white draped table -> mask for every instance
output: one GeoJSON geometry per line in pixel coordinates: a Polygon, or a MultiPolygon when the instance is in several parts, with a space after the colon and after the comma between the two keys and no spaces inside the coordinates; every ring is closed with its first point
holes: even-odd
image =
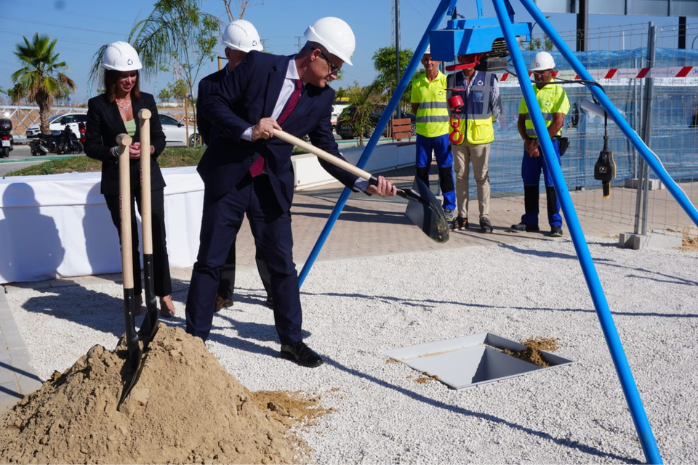
{"type": "MultiPolygon", "coordinates": [[[[71,173],[62,175],[11,177],[0,179],[0,283],[36,281],[56,278],[121,272],[121,264],[119,239],[100,189],[101,173],[71,173]]],[[[168,254],[171,267],[185,267],[193,265],[198,250],[204,187],[195,167],[162,169],[167,185],[164,192],[168,254]]]]}

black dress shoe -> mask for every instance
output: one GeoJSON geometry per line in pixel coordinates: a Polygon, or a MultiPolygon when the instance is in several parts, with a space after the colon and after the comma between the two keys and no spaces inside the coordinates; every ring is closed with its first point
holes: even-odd
{"type": "Polygon", "coordinates": [[[273,309],[273,299],[270,294],[267,298],[265,304],[268,308],[273,309]]]}
{"type": "Polygon", "coordinates": [[[282,345],[280,353],[281,357],[291,360],[293,360],[300,365],[306,367],[317,367],[323,364],[323,359],[316,352],[311,349],[302,341],[297,342],[289,345],[282,345]]]}
{"type": "Polygon", "coordinates": [[[216,295],[214,312],[218,312],[223,308],[227,308],[232,307],[234,303],[233,299],[227,299],[223,298],[219,295],[216,295]]]}

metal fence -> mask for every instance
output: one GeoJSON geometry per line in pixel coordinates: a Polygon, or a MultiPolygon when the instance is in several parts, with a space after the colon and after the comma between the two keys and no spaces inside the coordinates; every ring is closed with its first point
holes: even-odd
{"type": "MultiPolygon", "coordinates": [[[[38,124],[40,120],[38,107],[34,106],[0,105],[0,117],[10,119],[13,126],[13,135],[18,136],[21,138],[25,136],[26,131],[31,125],[38,124]]],[[[55,107],[50,110],[50,116],[59,115],[65,113],[86,113],[87,108],[59,107],[55,107]]]]}
{"type": "MultiPolygon", "coordinates": [[[[593,179],[594,165],[603,147],[604,119],[582,108],[582,101],[592,99],[590,92],[582,85],[564,84],[571,106],[562,132],[570,139],[570,147],[560,163],[577,211],[603,219],[634,225],[638,214],[636,188],[641,158],[612,120],[608,122],[609,144],[614,156],[618,171],[610,199],[602,199],[601,182],[593,179]]],[[[687,76],[677,78],[665,77],[653,79],[653,97],[649,106],[651,113],[648,144],[658,156],[670,175],[684,190],[694,205],[698,204],[698,94],[698,69],[689,67],[698,66],[698,51],[658,47],[652,69],[659,75],[668,75],[683,67],[687,76]]],[[[495,127],[496,138],[492,146],[490,173],[493,196],[521,195],[522,185],[520,172],[523,148],[516,126],[519,105],[522,95],[517,82],[501,74],[502,115],[495,127]]],[[[577,56],[592,74],[605,76],[615,69],[626,70],[615,75],[633,75],[632,71],[646,67],[648,27],[643,25],[644,29],[633,28],[623,31],[598,32],[593,39],[602,47],[618,46],[617,41],[639,46],[630,50],[578,52],[577,56]],[[645,41],[645,46],[640,46],[641,39],[645,41]]],[[[651,80],[625,77],[618,79],[596,79],[603,85],[608,96],[638,134],[642,134],[643,115],[649,105],[642,99],[651,80]]],[[[682,230],[692,237],[698,236],[698,230],[665,188],[647,191],[653,206],[646,214],[647,229],[667,229],[682,230]]],[[[677,31],[667,29],[656,34],[656,44],[676,43],[677,31]]],[[[552,51],[561,76],[571,69],[558,52],[552,51]]],[[[650,189],[659,187],[658,180],[649,183],[650,189]]],[[[534,52],[524,52],[524,58],[528,61],[534,52]]],[[[693,37],[697,32],[688,31],[687,37],[693,37]]]]}
{"type": "MultiPolygon", "coordinates": [[[[625,137],[611,120],[608,125],[609,142],[618,168],[610,199],[602,199],[600,182],[593,179],[593,167],[603,146],[604,119],[582,108],[582,101],[591,99],[591,93],[582,85],[564,84],[571,106],[563,131],[570,140],[570,146],[561,163],[563,172],[577,210],[587,215],[632,225],[638,221],[636,180],[640,171],[639,157],[625,137]]],[[[698,204],[698,70],[691,67],[691,72],[680,78],[653,78],[653,93],[648,144],[659,157],[669,173],[684,190],[694,205],[698,204]]],[[[630,71],[646,67],[648,45],[656,44],[656,58],[652,65],[653,69],[669,70],[673,68],[698,66],[698,50],[677,50],[678,26],[660,28],[653,36],[650,44],[650,26],[645,23],[614,28],[591,28],[587,34],[590,51],[576,54],[592,74],[614,69],[630,71]]],[[[494,197],[520,196],[523,190],[520,172],[523,147],[516,126],[519,104],[522,97],[518,84],[502,81],[501,86],[502,114],[495,126],[496,138],[492,145],[490,177],[494,197]]],[[[648,104],[642,99],[649,84],[648,78],[597,79],[605,88],[607,95],[638,133],[642,134],[642,120],[648,104]]],[[[648,229],[667,229],[686,230],[691,237],[698,237],[698,231],[665,188],[647,191],[654,207],[645,216],[648,229]]],[[[31,124],[38,122],[37,107],[21,106],[0,106],[0,114],[13,119],[14,133],[21,136],[31,124]]],[[[571,69],[558,52],[552,51],[561,74],[571,69]]],[[[687,41],[692,47],[698,38],[698,27],[689,27],[686,33],[687,41]]],[[[86,108],[53,108],[52,114],[71,112],[85,113],[86,108]]],[[[569,45],[574,46],[576,31],[560,32],[569,45]]],[[[183,110],[165,109],[162,111],[183,120],[183,110]]],[[[533,34],[532,38],[544,46],[545,37],[533,34]]],[[[523,58],[528,61],[535,51],[526,51],[523,58]]],[[[471,181],[472,190],[471,196],[475,196],[475,183],[471,181]]],[[[657,187],[659,182],[650,182],[649,187],[657,187]]],[[[529,48],[525,42],[521,48],[529,48]]]]}
{"type": "MultiPolygon", "coordinates": [[[[31,126],[40,122],[39,111],[37,106],[12,105],[0,105],[0,118],[6,118],[11,120],[13,125],[13,135],[21,140],[25,135],[27,129],[31,126]]],[[[67,113],[86,113],[88,108],[82,107],[53,107],[50,111],[50,117],[67,113]]],[[[165,108],[158,111],[164,114],[168,114],[176,118],[181,121],[185,120],[184,110],[175,108],[165,108]]],[[[190,121],[193,120],[191,109],[188,114],[190,121]]]]}

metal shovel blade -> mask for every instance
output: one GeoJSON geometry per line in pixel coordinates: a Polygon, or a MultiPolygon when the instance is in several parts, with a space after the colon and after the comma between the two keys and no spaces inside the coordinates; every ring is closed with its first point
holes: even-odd
{"type": "Polygon", "coordinates": [[[412,189],[404,191],[408,200],[408,204],[405,215],[428,236],[433,240],[440,243],[444,243],[448,241],[449,237],[449,226],[443,210],[438,201],[427,185],[420,178],[415,178],[414,184],[412,189]]]}

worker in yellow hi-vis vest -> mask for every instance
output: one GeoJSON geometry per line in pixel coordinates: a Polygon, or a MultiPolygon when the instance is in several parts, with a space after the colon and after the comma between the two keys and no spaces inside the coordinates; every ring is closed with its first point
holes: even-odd
{"type": "Polygon", "coordinates": [[[492,73],[475,69],[476,61],[468,60],[468,55],[458,55],[458,63],[467,67],[449,76],[449,97],[461,97],[462,107],[451,109],[456,123],[451,128],[451,139],[456,179],[456,190],[458,206],[457,214],[451,228],[461,230],[468,228],[469,180],[470,163],[472,163],[474,179],[476,183],[479,214],[479,225],[482,233],[492,233],[493,229],[489,217],[490,191],[489,162],[491,143],[494,139],[493,121],[497,120],[501,112],[497,77],[492,73]]]}
{"type": "MultiPolygon", "coordinates": [[[[517,127],[520,135],[524,141],[524,154],[522,164],[522,175],[524,187],[525,212],[519,224],[512,225],[511,230],[517,232],[525,232],[539,231],[538,219],[539,209],[539,186],[541,170],[543,171],[547,200],[548,221],[551,228],[550,237],[559,237],[563,235],[560,207],[551,176],[544,162],[538,138],[528,109],[523,98],[520,103],[517,127]]],[[[530,67],[535,83],[533,89],[555,151],[555,159],[549,163],[560,163],[561,151],[560,146],[562,128],[564,124],[565,115],[569,112],[570,106],[565,90],[553,81],[553,75],[555,64],[553,57],[547,52],[538,52],[533,59],[530,67]]]]}
{"type": "Polygon", "coordinates": [[[412,110],[416,115],[416,175],[429,186],[429,173],[433,151],[439,171],[440,186],[443,196],[443,209],[447,219],[452,220],[456,204],[453,174],[453,158],[449,138],[449,117],[446,99],[447,80],[445,75],[438,70],[440,62],[432,59],[430,49],[428,47],[421,60],[426,72],[425,76],[413,82],[411,97],[412,110]]]}

